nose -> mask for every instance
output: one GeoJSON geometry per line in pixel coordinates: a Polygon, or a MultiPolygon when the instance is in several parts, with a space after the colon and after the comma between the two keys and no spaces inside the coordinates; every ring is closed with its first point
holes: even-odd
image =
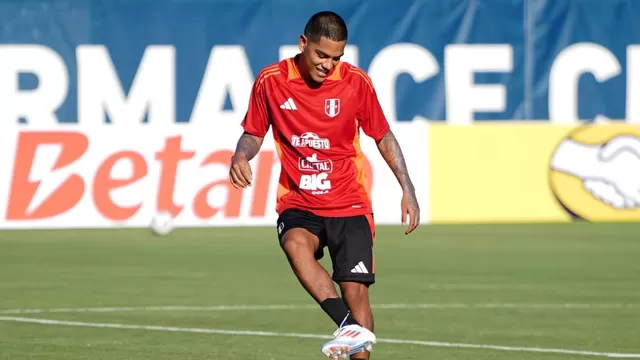
{"type": "Polygon", "coordinates": [[[334,67],[333,61],[330,59],[328,60],[323,62],[322,65],[321,65],[324,70],[329,71],[334,67]]]}

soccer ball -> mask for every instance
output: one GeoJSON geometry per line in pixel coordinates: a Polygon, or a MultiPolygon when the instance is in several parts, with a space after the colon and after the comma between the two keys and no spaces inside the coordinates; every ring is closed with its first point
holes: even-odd
{"type": "Polygon", "coordinates": [[[174,226],[173,219],[172,215],[168,212],[163,212],[156,213],[151,222],[150,226],[154,234],[162,236],[169,235],[172,231],[174,226]]]}

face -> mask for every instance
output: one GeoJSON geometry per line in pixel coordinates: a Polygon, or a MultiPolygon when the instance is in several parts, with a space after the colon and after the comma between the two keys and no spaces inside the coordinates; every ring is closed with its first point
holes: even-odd
{"type": "Polygon", "coordinates": [[[346,41],[342,41],[338,42],[330,40],[322,36],[318,42],[309,41],[304,35],[300,36],[299,47],[302,53],[302,60],[304,66],[301,70],[307,74],[302,75],[318,83],[322,83],[327,77],[330,71],[337,65],[344,53],[346,41]]]}

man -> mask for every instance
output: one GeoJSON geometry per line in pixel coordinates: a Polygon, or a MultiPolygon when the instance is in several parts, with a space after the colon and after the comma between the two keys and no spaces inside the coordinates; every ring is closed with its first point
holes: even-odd
{"type": "Polygon", "coordinates": [[[408,214],[410,219],[405,234],[412,232],[419,225],[419,208],[401,149],[383,113],[370,79],[362,70],[341,61],[347,39],[347,28],[342,18],[334,12],[320,12],[310,18],[299,40],[300,54],[264,68],[254,83],[247,113],[242,123],[244,130],[231,161],[230,182],[240,190],[252,184],[252,174],[249,163],[258,153],[268,129],[272,128],[276,146],[281,162],[281,171],[277,195],[277,230],[280,244],[298,280],[339,328],[334,334],[335,339],[323,345],[321,351],[329,358],[351,355],[351,359],[367,360],[375,340],[373,315],[369,303],[368,287],[376,281],[373,248],[375,231],[372,206],[363,166],[364,157],[359,144],[360,129],[375,140],[380,152],[396,176],[403,191],[401,205],[403,225],[408,214]],[[324,246],[328,248],[333,266],[332,276],[317,262],[323,255],[324,246]],[[333,281],[339,284],[342,297],[337,294],[333,281]]]}

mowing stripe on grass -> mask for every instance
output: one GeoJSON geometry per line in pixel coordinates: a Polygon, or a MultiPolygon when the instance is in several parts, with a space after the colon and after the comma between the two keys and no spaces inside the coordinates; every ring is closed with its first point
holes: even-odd
{"type": "MultiPolygon", "coordinates": [[[[229,335],[250,336],[285,337],[302,338],[325,339],[330,339],[333,337],[327,335],[294,333],[288,333],[242,330],[232,330],[197,328],[191,328],[156,326],[112,323],[103,323],[68,321],[34,318],[4,316],[0,316],[0,321],[54,325],[100,328],[125,329],[155,331],[196,333],[229,335]]],[[[621,358],[640,359],[640,354],[600,352],[563,349],[493,345],[472,344],[428,341],[397,339],[391,339],[379,338],[377,343],[405,344],[426,346],[433,347],[441,347],[494,350],[517,352],[546,353],[554,353],[571,355],[590,356],[612,358],[621,358]]]]}
{"type": "MultiPolygon", "coordinates": [[[[68,308],[12,309],[0,310],[0,314],[27,314],[50,313],[98,313],[131,312],[172,311],[256,311],[297,310],[318,309],[316,304],[290,304],[288,305],[225,305],[203,306],[154,306],[132,307],[90,307],[68,308]]],[[[423,304],[373,304],[372,309],[405,309],[409,310],[424,309],[501,309],[505,308],[520,309],[603,309],[640,309],[640,304],[591,304],[569,303],[498,303],[452,303],[448,304],[427,303],[423,304]]]]}

